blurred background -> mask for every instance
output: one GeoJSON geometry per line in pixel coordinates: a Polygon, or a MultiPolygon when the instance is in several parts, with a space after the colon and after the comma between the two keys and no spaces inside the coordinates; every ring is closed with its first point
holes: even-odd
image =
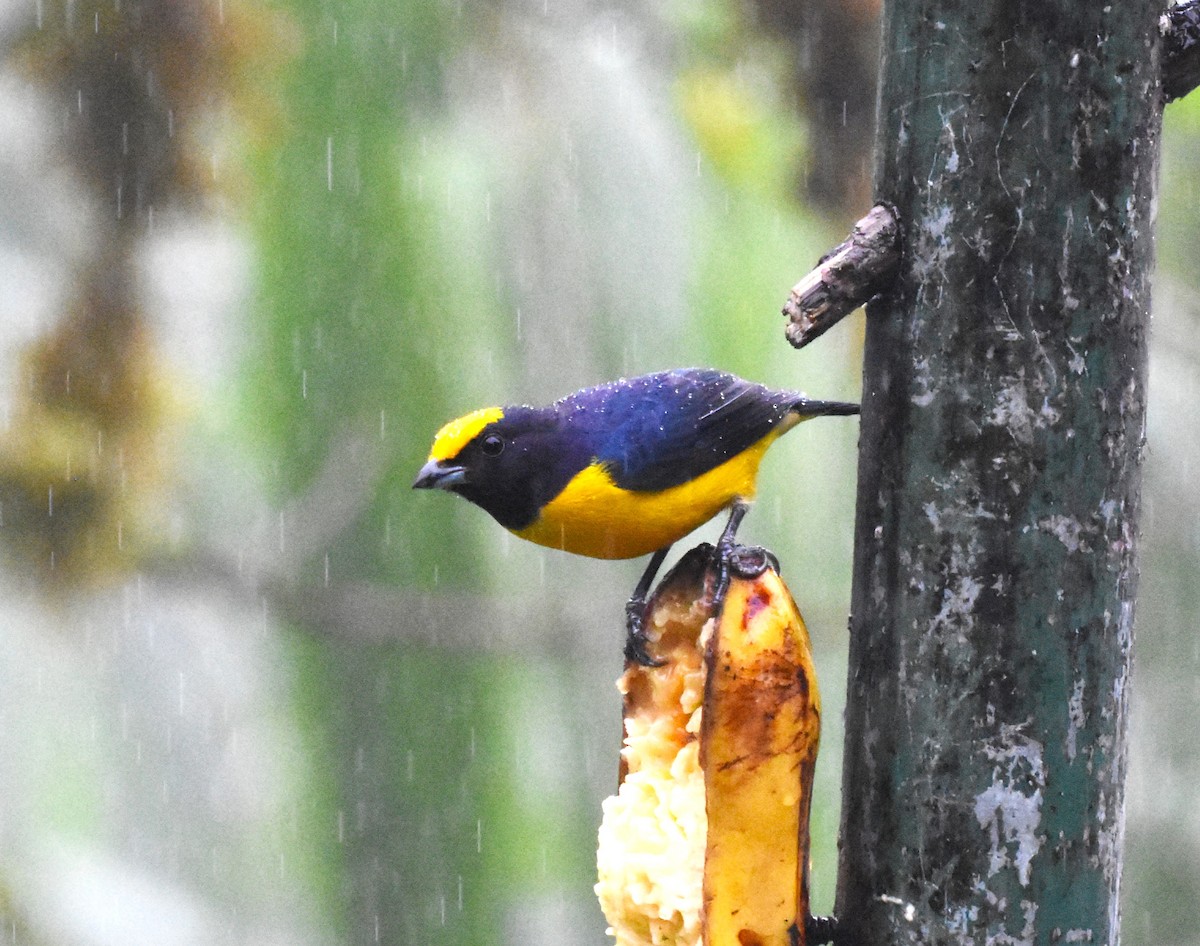
{"type": "MultiPolygon", "coordinates": [[[[591,891],[600,801],[616,783],[623,603],[643,564],[581,560],[519,542],[465,502],[409,490],[439,424],[480,405],[548,401],[585,384],[666,367],[707,364],[824,398],[858,397],[861,315],[798,354],[785,345],[779,308],[791,286],[869,205],[878,8],[875,0],[678,0],[674,2],[285,0],[266,7],[233,0],[0,0],[0,808],[0,935],[13,944],[557,944],[604,944],[604,924],[591,891]]],[[[1200,775],[1194,722],[1200,687],[1200,499],[1189,478],[1200,470],[1193,406],[1200,398],[1196,246],[1200,236],[1200,99],[1168,108],[1163,166],[1124,904],[1126,943],[1200,943],[1200,775]]],[[[773,547],[814,637],[825,703],[815,811],[814,908],[829,911],[833,898],[856,440],[854,423],[815,422],[773,449],[744,539],[773,547]]]]}

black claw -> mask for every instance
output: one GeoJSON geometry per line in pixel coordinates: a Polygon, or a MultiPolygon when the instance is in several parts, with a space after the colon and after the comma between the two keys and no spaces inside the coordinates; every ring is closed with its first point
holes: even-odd
{"type": "Polygon", "coordinates": [[[626,621],[626,637],[624,652],[626,660],[644,667],[654,667],[663,665],[665,661],[651,657],[647,649],[648,642],[643,626],[648,597],[653,580],[671,547],[667,546],[655,552],[651,557],[645,569],[625,607],[626,621]]]}
{"type": "Polygon", "coordinates": [[[648,650],[649,641],[643,626],[646,602],[632,598],[626,605],[626,638],[624,648],[624,656],[627,661],[645,667],[657,667],[665,664],[665,660],[651,656],[648,650]]]}
{"type": "Polygon", "coordinates": [[[736,545],[729,549],[727,563],[730,571],[739,578],[746,579],[753,579],[760,576],[769,569],[779,570],[778,561],[773,554],[764,548],[755,546],[744,546],[736,545]]]}
{"type": "Polygon", "coordinates": [[[824,943],[831,943],[836,940],[838,931],[838,919],[834,916],[815,916],[809,915],[806,920],[805,924],[806,940],[807,946],[817,946],[824,943]]]}
{"type": "Polygon", "coordinates": [[[653,668],[662,666],[667,662],[663,659],[652,657],[646,649],[646,640],[641,637],[629,636],[626,641],[624,649],[624,654],[626,661],[647,668],[653,668]]]}

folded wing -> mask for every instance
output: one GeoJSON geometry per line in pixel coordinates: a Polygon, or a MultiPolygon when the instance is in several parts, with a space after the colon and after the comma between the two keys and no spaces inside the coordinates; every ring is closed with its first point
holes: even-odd
{"type": "Polygon", "coordinates": [[[663,490],[692,480],[751,447],[780,425],[803,398],[794,392],[775,391],[725,373],[704,369],[690,369],[653,374],[614,385],[603,408],[604,437],[598,440],[597,459],[604,463],[618,486],[628,490],[651,492],[663,490]]]}

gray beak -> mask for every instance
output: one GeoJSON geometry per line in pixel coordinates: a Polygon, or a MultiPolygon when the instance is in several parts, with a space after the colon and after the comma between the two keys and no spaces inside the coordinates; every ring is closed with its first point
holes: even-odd
{"type": "Polygon", "coordinates": [[[413,489],[449,489],[465,481],[466,473],[463,467],[436,460],[430,460],[421,468],[413,485],[413,489]]]}

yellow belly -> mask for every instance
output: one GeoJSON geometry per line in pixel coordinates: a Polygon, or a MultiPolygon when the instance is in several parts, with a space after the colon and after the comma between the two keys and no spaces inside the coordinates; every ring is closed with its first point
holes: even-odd
{"type": "Polygon", "coordinates": [[[616,559],[638,557],[668,546],[712,518],[736,498],[753,499],[755,483],[762,456],[773,441],[794,424],[784,422],[756,444],[717,467],[689,482],[657,492],[635,492],[619,489],[603,466],[593,464],[574,477],[559,495],[544,507],[539,518],[531,525],[513,533],[538,544],[596,558],[616,559]]]}

